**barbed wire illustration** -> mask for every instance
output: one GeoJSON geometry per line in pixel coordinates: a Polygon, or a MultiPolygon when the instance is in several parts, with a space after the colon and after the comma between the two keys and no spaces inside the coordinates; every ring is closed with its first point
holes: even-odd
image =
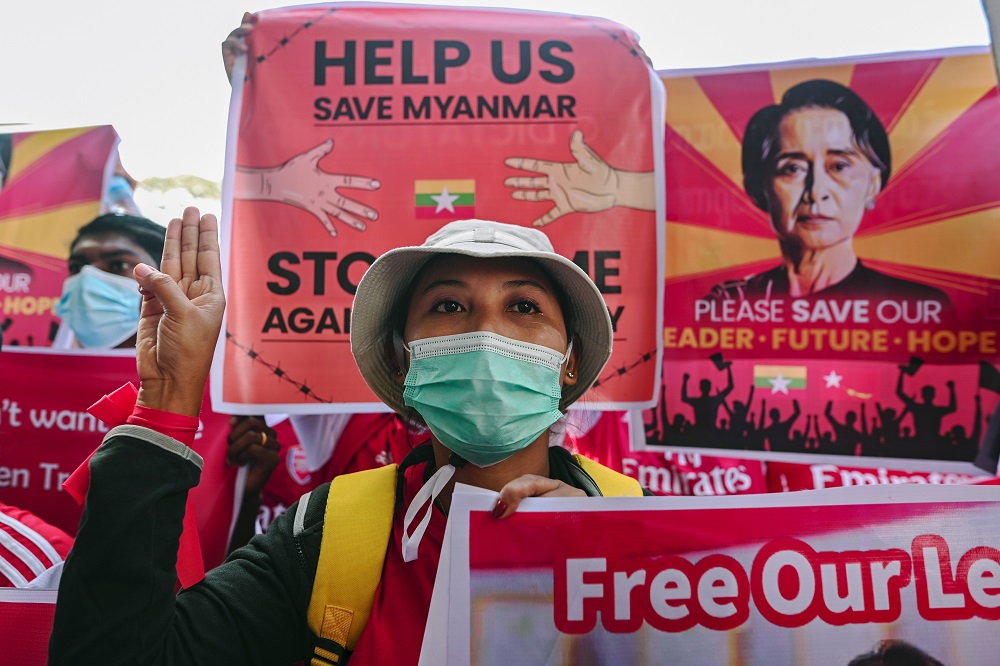
{"type": "Polygon", "coordinates": [[[315,393],[311,387],[307,383],[308,380],[300,381],[290,376],[277,364],[272,363],[260,355],[256,350],[241,343],[227,330],[225,334],[227,342],[248,356],[253,362],[261,365],[271,371],[271,373],[281,381],[286,382],[292,385],[301,393],[311,399],[321,403],[331,403],[333,400],[324,398],[315,393]]]}
{"type": "Polygon", "coordinates": [[[619,378],[641,365],[655,358],[655,350],[646,353],[630,364],[621,366],[615,369],[601,377],[591,386],[595,388],[613,379],[619,378]]]}

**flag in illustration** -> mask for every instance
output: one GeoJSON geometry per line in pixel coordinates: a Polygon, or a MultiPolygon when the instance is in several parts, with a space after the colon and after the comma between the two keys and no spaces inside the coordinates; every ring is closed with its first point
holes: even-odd
{"type": "Polygon", "coordinates": [[[754,387],[759,388],[770,389],[772,394],[780,393],[788,394],[789,390],[802,390],[806,389],[807,370],[806,366],[754,365],[754,387]]]}
{"type": "Polygon", "coordinates": [[[419,219],[446,219],[450,220],[474,217],[475,209],[475,180],[467,179],[463,180],[415,180],[415,217],[419,219]]]}

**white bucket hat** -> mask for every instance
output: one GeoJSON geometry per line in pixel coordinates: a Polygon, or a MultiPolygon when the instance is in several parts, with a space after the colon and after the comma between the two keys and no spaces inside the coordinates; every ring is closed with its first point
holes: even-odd
{"type": "Polygon", "coordinates": [[[351,312],[351,342],[352,352],[366,382],[379,398],[399,414],[408,412],[403,400],[403,388],[388,360],[386,350],[392,335],[392,315],[425,263],[436,255],[453,254],[486,258],[513,257],[533,259],[560,288],[565,296],[566,320],[573,329],[567,331],[579,351],[576,384],[565,387],[560,407],[564,409],[583,395],[595,381],[611,355],[612,347],[612,326],[606,304],[596,286],[583,270],[571,261],[555,252],[547,236],[537,229],[474,219],[451,222],[429,237],[422,246],[402,247],[388,251],[375,261],[360,281],[351,312]]]}

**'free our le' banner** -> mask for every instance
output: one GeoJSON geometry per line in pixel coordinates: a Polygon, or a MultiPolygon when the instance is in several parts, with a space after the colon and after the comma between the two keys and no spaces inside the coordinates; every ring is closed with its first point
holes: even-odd
{"type": "Polygon", "coordinates": [[[216,404],[233,413],[285,410],[292,413],[378,410],[382,408],[364,383],[350,353],[350,310],[357,283],[374,258],[398,246],[418,245],[449,220],[479,218],[541,227],[558,251],[585,269],[604,295],[615,329],[614,356],[586,401],[600,409],[653,404],[659,373],[663,228],[662,155],[663,87],[630,31],[606,20],[531,12],[335,4],[266,11],[257,15],[250,37],[245,82],[235,84],[227,168],[222,236],[229,304],[224,338],[216,358],[216,404]]]}
{"type": "Polygon", "coordinates": [[[933,663],[915,657],[922,653],[950,666],[987,666],[995,663],[1000,637],[994,626],[1000,615],[1000,539],[994,526],[1000,517],[1000,495],[995,487],[955,486],[885,486],[726,498],[596,498],[525,500],[513,517],[499,522],[490,516],[493,496],[456,491],[449,517],[449,545],[442,557],[420,663],[485,666],[510,663],[511,645],[516,645],[519,664],[586,663],[769,666],[773,664],[845,666],[856,658],[889,649],[911,656],[900,663],[933,663]]]}
{"type": "MultiPolygon", "coordinates": [[[[1000,167],[1000,105],[993,62],[986,52],[954,51],[745,68],[662,73],[671,102],[666,115],[667,233],[662,408],[644,414],[645,445],[744,449],[752,456],[821,455],[961,461],[969,468],[1000,390],[998,319],[1000,315],[1000,260],[992,249],[1000,238],[1000,186],[992,174],[1000,167]]],[[[938,463],[925,471],[944,471],[938,463]]]]}

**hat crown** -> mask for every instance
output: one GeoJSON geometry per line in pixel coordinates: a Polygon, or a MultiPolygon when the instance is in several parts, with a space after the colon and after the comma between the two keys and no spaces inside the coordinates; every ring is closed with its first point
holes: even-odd
{"type": "Polygon", "coordinates": [[[546,234],[536,229],[484,220],[471,219],[451,222],[445,225],[426,240],[424,247],[441,249],[469,243],[482,244],[481,252],[485,253],[514,250],[534,252],[545,252],[554,253],[554,249],[546,234]],[[489,245],[497,246],[489,249],[489,245]]]}

